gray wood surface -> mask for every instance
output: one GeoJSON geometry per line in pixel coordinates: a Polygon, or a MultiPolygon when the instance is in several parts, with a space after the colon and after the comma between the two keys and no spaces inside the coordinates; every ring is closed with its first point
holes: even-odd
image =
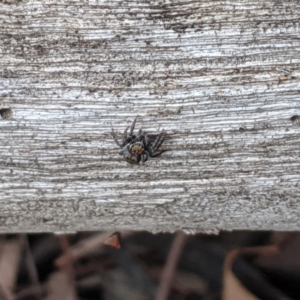
{"type": "Polygon", "coordinates": [[[13,119],[0,119],[0,232],[29,231],[62,231],[124,229],[149,230],[155,232],[182,229],[188,232],[217,232],[221,229],[266,229],[289,230],[300,229],[299,185],[300,175],[300,122],[292,122],[290,118],[300,113],[300,1],[103,1],[7,1],[0,3],[0,108],[13,108],[13,119]],[[138,114],[137,128],[155,132],[165,129],[170,136],[163,146],[170,151],[141,165],[128,165],[118,154],[118,148],[110,134],[112,126],[120,135],[138,114]]]}

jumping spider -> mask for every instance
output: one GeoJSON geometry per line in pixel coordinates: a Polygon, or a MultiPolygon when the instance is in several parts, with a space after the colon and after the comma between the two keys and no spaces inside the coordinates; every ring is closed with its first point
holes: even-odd
{"type": "Polygon", "coordinates": [[[141,162],[139,161],[146,162],[149,157],[157,157],[167,150],[162,150],[158,151],[160,147],[164,141],[166,134],[165,130],[159,133],[161,134],[149,134],[144,131],[140,129],[137,134],[133,134],[134,129],[137,118],[136,116],[130,128],[129,133],[128,131],[129,125],[124,132],[123,137],[122,143],[119,143],[115,136],[115,133],[112,129],[112,135],[116,143],[121,149],[118,153],[123,156],[128,163],[134,164],[138,164],[141,162]]]}

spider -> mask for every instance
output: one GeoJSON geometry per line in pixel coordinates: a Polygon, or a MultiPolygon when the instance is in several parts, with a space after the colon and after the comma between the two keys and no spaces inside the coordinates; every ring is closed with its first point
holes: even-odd
{"type": "Polygon", "coordinates": [[[134,128],[137,120],[137,116],[130,127],[130,129],[128,133],[129,125],[124,131],[122,143],[119,143],[115,136],[115,133],[112,129],[112,135],[116,143],[121,149],[118,153],[123,156],[128,163],[134,164],[138,164],[141,162],[139,161],[146,162],[149,157],[157,157],[167,150],[162,150],[158,151],[160,147],[164,141],[166,134],[165,130],[158,134],[149,134],[144,131],[140,129],[137,134],[133,134],[134,128]]]}

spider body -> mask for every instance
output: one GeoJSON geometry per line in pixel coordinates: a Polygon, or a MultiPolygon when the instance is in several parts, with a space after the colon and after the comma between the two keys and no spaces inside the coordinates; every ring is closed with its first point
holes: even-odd
{"type": "Polygon", "coordinates": [[[127,162],[133,164],[138,164],[141,162],[139,161],[146,162],[149,157],[156,157],[160,155],[167,150],[158,150],[164,141],[166,134],[164,130],[159,134],[149,134],[144,131],[140,129],[137,134],[133,134],[134,129],[137,118],[136,116],[130,128],[128,133],[128,126],[124,132],[122,143],[119,143],[115,136],[114,130],[112,131],[112,135],[116,143],[121,149],[119,152],[120,156],[121,154],[127,162]]]}
{"type": "Polygon", "coordinates": [[[130,149],[130,153],[133,155],[139,155],[143,154],[145,150],[144,147],[143,143],[141,142],[137,142],[132,144],[131,143],[130,149]]]}

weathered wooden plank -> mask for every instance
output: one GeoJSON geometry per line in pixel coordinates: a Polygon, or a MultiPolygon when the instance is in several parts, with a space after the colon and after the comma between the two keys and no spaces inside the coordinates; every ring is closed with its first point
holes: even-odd
{"type": "Polygon", "coordinates": [[[172,231],[176,230],[216,232],[220,229],[270,229],[289,230],[300,229],[299,189],[300,169],[299,157],[300,127],[292,124],[290,117],[299,114],[300,69],[299,2],[263,1],[186,1],[8,1],[0,6],[1,31],[0,36],[0,108],[12,107],[14,114],[13,119],[0,119],[0,231],[67,231],[105,229],[144,229],[154,231],[172,231]],[[118,149],[110,134],[112,127],[121,134],[138,114],[137,126],[152,131],[166,130],[170,137],[163,147],[173,150],[140,166],[128,165],[118,154],[118,149]]]}

